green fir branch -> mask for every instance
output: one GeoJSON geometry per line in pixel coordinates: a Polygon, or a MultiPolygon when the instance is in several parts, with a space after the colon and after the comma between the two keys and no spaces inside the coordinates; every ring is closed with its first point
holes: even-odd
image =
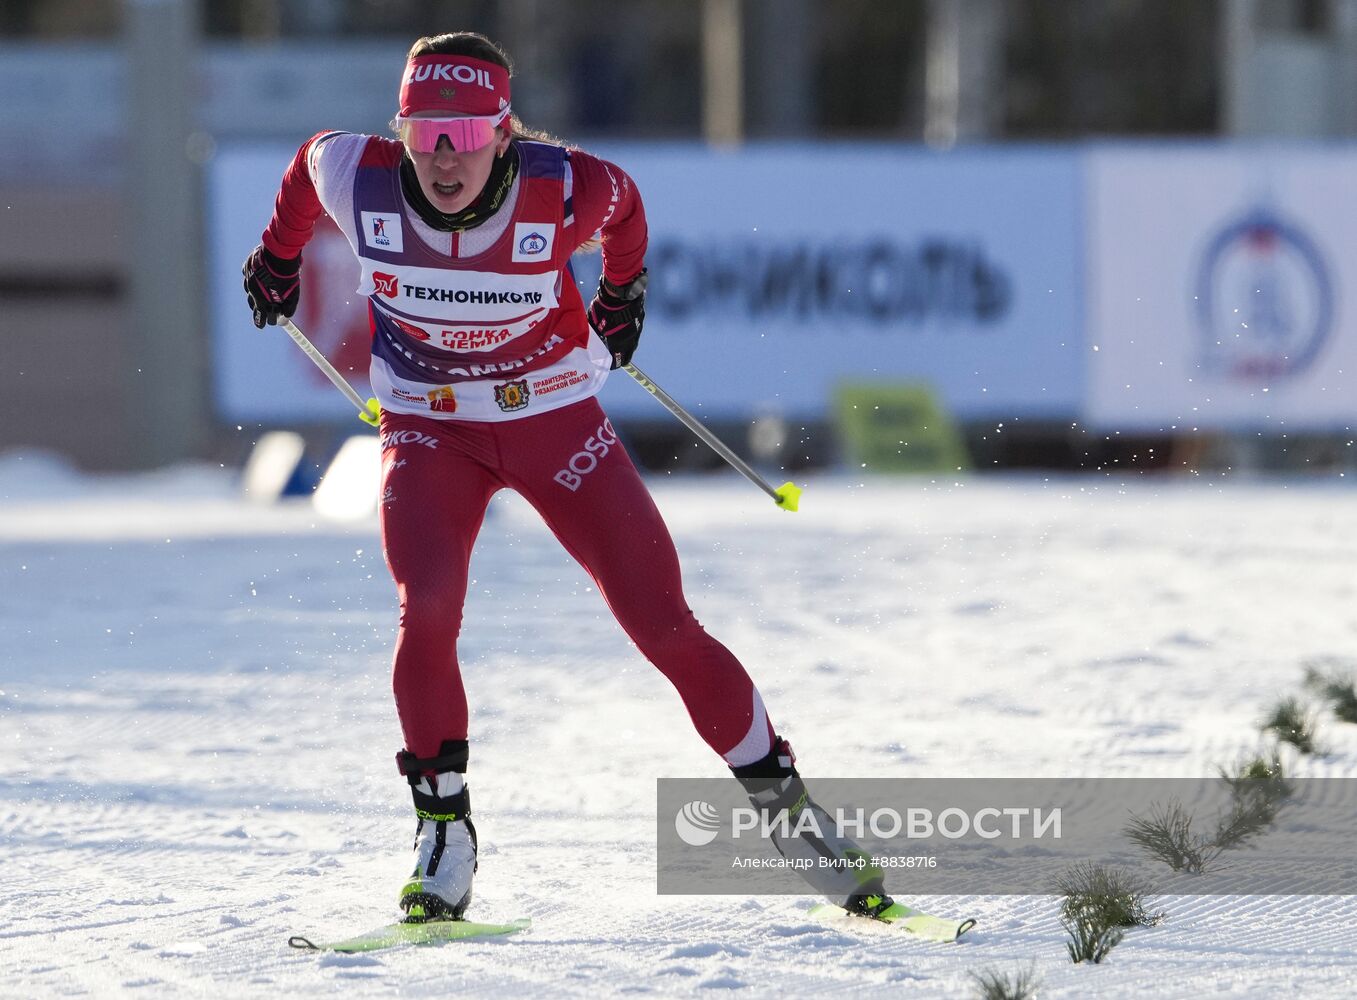
{"type": "Polygon", "coordinates": [[[1351,674],[1345,677],[1335,672],[1326,672],[1321,665],[1328,661],[1318,661],[1307,665],[1304,683],[1307,688],[1327,703],[1337,719],[1344,722],[1357,723],[1357,684],[1351,674]]]}
{"type": "Polygon", "coordinates": [[[1149,854],[1165,862],[1174,871],[1182,871],[1193,874],[1203,874],[1211,870],[1220,850],[1210,840],[1192,832],[1192,818],[1179,802],[1175,801],[1165,806],[1154,804],[1148,817],[1134,816],[1123,832],[1149,854]]]}
{"type": "Polygon", "coordinates": [[[1144,902],[1150,887],[1128,872],[1084,861],[1071,867],[1056,880],[1056,887],[1062,896],[1061,913],[1064,919],[1072,921],[1082,916],[1110,927],[1155,926],[1165,918],[1162,912],[1149,912],[1144,902]]]}
{"type": "Polygon", "coordinates": [[[1260,833],[1273,823],[1280,808],[1294,794],[1295,786],[1285,775],[1279,753],[1274,749],[1270,758],[1256,757],[1238,766],[1234,775],[1220,768],[1220,776],[1230,789],[1231,805],[1229,812],[1220,818],[1212,843],[1220,849],[1234,848],[1260,833]]]}
{"type": "Polygon", "coordinates": [[[1090,962],[1099,965],[1111,950],[1123,941],[1125,931],[1121,928],[1103,924],[1095,918],[1082,914],[1070,919],[1062,919],[1061,923],[1070,939],[1066,944],[1067,952],[1074,963],[1090,962]]]}
{"type": "Polygon", "coordinates": [[[1035,997],[1040,985],[1033,966],[1011,975],[992,968],[969,972],[969,976],[979,987],[978,1000],[1030,1000],[1035,997]]]}
{"type": "Polygon", "coordinates": [[[1316,722],[1314,714],[1295,697],[1279,699],[1260,725],[1261,732],[1274,734],[1278,740],[1290,744],[1303,754],[1320,754],[1315,731],[1316,722]]]}

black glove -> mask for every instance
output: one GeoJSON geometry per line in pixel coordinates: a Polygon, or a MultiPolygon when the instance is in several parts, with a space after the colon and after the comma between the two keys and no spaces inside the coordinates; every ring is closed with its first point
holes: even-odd
{"type": "Polygon", "coordinates": [[[266,323],[276,325],[280,316],[292,317],[299,303],[301,255],[291,260],[279,258],[261,244],[255,248],[242,266],[245,290],[255,326],[261,330],[266,323]]]}
{"type": "Polygon", "coordinates": [[[644,267],[637,276],[624,286],[616,286],[601,275],[598,290],[588,309],[588,321],[593,330],[602,338],[613,358],[611,367],[615,369],[629,364],[638,344],[644,320],[644,295],[648,278],[647,271],[644,267]]]}

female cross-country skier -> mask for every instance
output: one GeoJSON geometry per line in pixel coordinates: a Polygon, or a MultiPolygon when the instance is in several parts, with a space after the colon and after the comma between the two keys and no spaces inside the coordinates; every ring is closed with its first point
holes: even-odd
{"type": "MultiPolygon", "coordinates": [[[[418,39],[401,77],[394,139],[327,130],[304,142],[283,177],[272,218],[242,271],[256,327],[293,315],[299,299],[301,254],[322,211],[336,221],[360,261],[371,326],[371,383],[381,405],[382,544],[401,604],[392,683],[406,748],[396,755],[418,815],[414,872],[400,892],[399,905],[411,919],[461,919],[471,900],[478,851],[467,786],[468,708],[456,652],[472,548],[491,496],[502,487],[515,490],[534,506],[569,553],[589,572],[628,637],[676,688],[700,736],[727,764],[761,809],[813,809],[787,744],[776,735],[758,691],[741,663],[699,624],[684,598],[676,552],[666,526],[596,397],[610,370],[629,363],[643,328],[647,229],[641,197],[627,174],[611,163],[524,130],[511,108],[511,63],[499,47],[481,35],[463,32],[418,39]],[[567,265],[573,252],[601,240],[604,273],[587,311],[567,265]]],[[[818,865],[805,875],[832,902],[868,916],[890,916],[878,869],[818,865]]],[[[852,842],[789,837],[776,844],[789,857],[844,856],[852,842]]]]}

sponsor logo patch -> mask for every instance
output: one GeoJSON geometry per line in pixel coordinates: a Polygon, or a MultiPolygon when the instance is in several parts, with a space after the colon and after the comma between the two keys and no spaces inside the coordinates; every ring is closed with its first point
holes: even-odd
{"type": "Polygon", "coordinates": [[[373,248],[395,253],[403,252],[403,237],[401,219],[398,215],[363,211],[360,215],[363,234],[366,245],[373,248]]]}
{"type": "Polygon", "coordinates": [[[528,385],[526,380],[521,379],[494,386],[495,400],[500,409],[505,412],[510,412],[520,410],[528,406],[530,397],[528,385]]]}
{"type": "Polygon", "coordinates": [[[374,271],[372,276],[377,293],[389,298],[395,298],[399,293],[399,280],[398,276],[376,271],[374,271]]]}
{"type": "Polygon", "coordinates": [[[556,225],[549,223],[515,223],[514,247],[511,259],[515,262],[523,262],[543,260],[551,257],[556,225]]]}
{"type": "Polygon", "coordinates": [[[420,341],[428,341],[430,338],[430,334],[421,328],[394,318],[390,317],[393,323],[404,333],[411,337],[420,341]]]}
{"type": "Polygon", "coordinates": [[[456,411],[457,405],[454,392],[452,386],[442,386],[430,391],[426,394],[430,410],[438,412],[452,413],[456,411]]]}

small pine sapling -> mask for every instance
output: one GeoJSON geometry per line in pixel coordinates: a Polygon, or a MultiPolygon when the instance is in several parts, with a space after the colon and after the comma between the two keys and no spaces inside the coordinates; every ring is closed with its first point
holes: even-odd
{"type": "Polygon", "coordinates": [[[1081,914],[1072,919],[1062,919],[1061,923],[1070,939],[1066,944],[1067,951],[1073,963],[1078,964],[1086,961],[1099,965],[1111,950],[1123,941],[1125,931],[1121,928],[1108,926],[1089,916],[1081,914]]]}
{"type": "Polygon", "coordinates": [[[1164,920],[1163,912],[1149,912],[1144,902],[1150,888],[1134,876],[1122,870],[1085,862],[1069,867],[1057,880],[1056,887],[1062,896],[1061,913],[1065,920],[1072,921],[1082,915],[1111,927],[1153,926],[1164,920]]]}
{"type": "Polygon", "coordinates": [[[990,968],[970,972],[969,976],[978,986],[978,1000],[1032,1000],[1037,994],[1040,984],[1033,966],[1024,970],[1011,974],[990,968]]]}
{"type": "Polygon", "coordinates": [[[1230,809],[1218,822],[1213,842],[1216,847],[1226,849],[1237,847],[1271,825],[1281,807],[1294,794],[1294,786],[1285,775],[1279,754],[1275,749],[1269,759],[1258,757],[1240,765],[1233,776],[1223,769],[1219,769],[1222,779],[1230,789],[1231,799],[1230,809]]]}
{"type": "Polygon", "coordinates": [[[1307,667],[1304,682],[1306,687],[1325,701],[1338,719],[1348,723],[1357,723],[1357,686],[1352,675],[1344,677],[1332,672],[1327,672],[1313,664],[1307,667]]]}
{"type": "Polygon", "coordinates": [[[1320,754],[1315,728],[1316,724],[1315,715],[1294,696],[1278,700],[1260,725],[1261,732],[1274,734],[1278,740],[1290,744],[1303,754],[1320,754]]]}
{"type": "Polygon", "coordinates": [[[1212,842],[1192,831],[1192,818],[1178,801],[1165,806],[1154,805],[1147,817],[1135,816],[1125,829],[1127,837],[1142,847],[1148,854],[1165,862],[1174,871],[1201,874],[1208,872],[1220,851],[1212,842]]]}

